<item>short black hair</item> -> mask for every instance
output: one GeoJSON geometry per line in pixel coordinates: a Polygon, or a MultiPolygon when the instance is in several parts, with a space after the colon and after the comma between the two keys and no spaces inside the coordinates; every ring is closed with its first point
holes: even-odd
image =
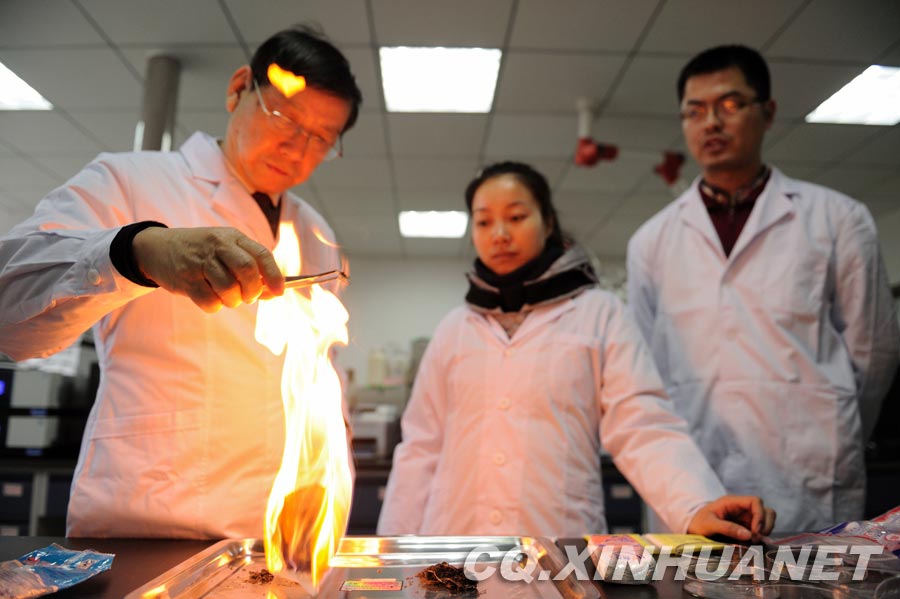
{"type": "Polygon", "coordinates": [[[465,192],[465,199],[468,212],[472,215],[472,205],[474,196],[480,186],[488,180],[502,175],[509,174],[513,176],[529,190],[537,201],[544,222],[550,224],[551,231],[546,243],[552,246],[565,247],[569,240],[562,232],[557,214],[553,204],[550,187],[545,177],[531,166],[523,163],[507,161],[490,164],[482,169],[477,175],[467,186],[465,192]]]}
{"type": "Polygon", "coordinates": [[[758,100],[764,102],[769,100],[771,96],[771,86],[769,69],[765,60],[759,52],[751,48],[740,45],[722,45],[705,50],[690,60],[680,73],[677,84],[678,99],[679,103],[683,100],[687,80],[692,76],[711,73],[734,67],[740,69],[747,83],[755,90],[758,100]]]}
{"type": "Polygon", "coordinates": [[[250,64],[254,80],[257,85],[264,86],[269,84],[268,69],[272,62],[278,64],[281,68],[303,76],[308,86],[327,92],[349,102],[352,108],[342,133],[350,129],[357,120],[362,97],[346,57],[327,39],[322,31],[310,25],[303,24],[278,32],[260,45],[252,57],[250,64]]]}

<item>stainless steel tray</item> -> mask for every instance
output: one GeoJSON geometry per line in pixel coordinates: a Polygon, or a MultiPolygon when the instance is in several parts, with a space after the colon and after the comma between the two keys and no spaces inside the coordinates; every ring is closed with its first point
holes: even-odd
{"type": "MultiPolygon", "coordinates": [[[[462,567],[471,551],[479,551],[476,572],[493,567],[497,572],[478,583],[478,599],[529,599],[534,598],[599,599],[599,592],[590,581],[580,582],[572,571],[560,576],[566,560],[554,543],[548,539],[525,537],[345,537],[331,563],[331,569],[320,587],[319,598],[376,599],[466,597],[439,590],[422,588],[416,574],[427,567],[443,561],[462,567]],[[531,582],[507,580],[500,574],[501,570],[519,575],[529,572],[531,582]]],[[[126,599],[305,599],[310,597],[298,583],[280,578],[261,584],[250,576],[266,566],[262,539],[222,540],[129,594],[126,599]]]]}

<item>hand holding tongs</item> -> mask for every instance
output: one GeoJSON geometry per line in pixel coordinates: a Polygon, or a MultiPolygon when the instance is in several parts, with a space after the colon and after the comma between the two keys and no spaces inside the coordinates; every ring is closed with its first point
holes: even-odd
{"type": "Polygon", "coordinates": [[[292,289],[311,286],[311,285],[339,279],[343,282],[349,282],[349,276],[342,271],[338,270],[333,270],[313,275],[307,275],[289,276],[285,277],[285,289],[292,289]]]}

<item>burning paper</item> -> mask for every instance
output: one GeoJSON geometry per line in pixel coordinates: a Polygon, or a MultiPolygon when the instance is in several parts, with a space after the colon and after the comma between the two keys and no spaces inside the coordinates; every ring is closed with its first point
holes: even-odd
{"type": "MultiPolygon", "coordinates": [[[[281,466],[274,481],[267,506],[265,526],[265,543],[267,567],[270,572],[295,579],[305,586],[312,585],[306,591],[314,595],[346,529],[352,495],[352,482],[348,456],[347,438],[341,403],[341,384],[330,359],[330,349],[336,343],[346,344],[348,312],[335,295],[316,284],[309,288],[309,297],[303,291],[287,290],[283,296],[259,303],[255,338],[277,355],[285,353],[282,377],[282,396],[285,414],[285,445],[281,466]]],[[[301,259],[298,239],[292,225],[282,223],[274,255],[283,273],[300,274],[301,259]]]]}
{"type": "Polygon", "coordinates": [[[305,77],[296,75],[289,71],[282,69],[277,63],[271,63],[266,71],[271,84],[277,88],[286,98],[290,98],[297,93],[306,89],[306,82],[305,77]]]}

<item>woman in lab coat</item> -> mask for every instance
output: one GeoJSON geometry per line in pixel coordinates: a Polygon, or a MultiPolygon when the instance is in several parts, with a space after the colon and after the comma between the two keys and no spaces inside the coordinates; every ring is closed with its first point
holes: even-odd
{"type": "Polygon", "coordinates": [[[465,194],[472,221],[472,238],[478,256],[465,303],[442,320],[424,355],[403,422],[403,441],[397,448],[378,528],[378,534],[575,536],[606,532],[600,466],[601,440],[627,478],[674,530],[746,538],[771,531],[775,516],[758,498],[728,496],[686,431],[685,422],[673,412],[651,358],[634,323],[617,297],[596,287],[596,279],[585,250],[563,238],[545,177],[525,164],[505,162],[486,167],[469,185],[465,194]]]}

